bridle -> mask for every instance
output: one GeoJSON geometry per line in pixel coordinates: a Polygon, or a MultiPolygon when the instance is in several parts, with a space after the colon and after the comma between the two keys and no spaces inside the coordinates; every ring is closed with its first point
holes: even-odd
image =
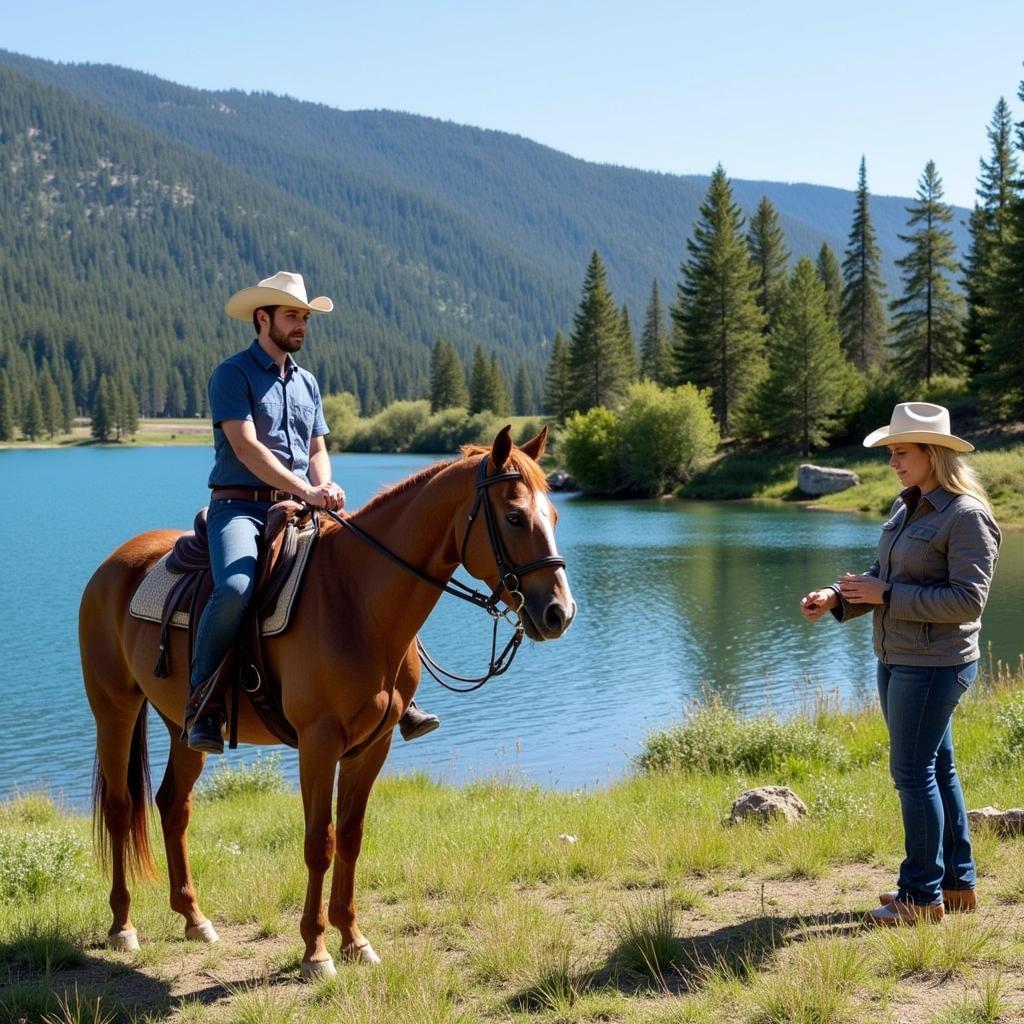
{"type": "Polygon", "coordinates": [[[408,562],[369,534],[349,518],[340,516],[331,510],[325,513],[340,525],[350,530],[396,564],[435,588],[487,611],[493,622],[491,656],[486,674],[476,677],[464,677],[446,670],[430,657],[418,636],[416,640],[417,650],[424,666],[435,681],[453,692],[468,693],[480,688],[490,679],[505,673],[511,664],[524,636],[521,613],[526,599],[519,589],[522,579],[527,573],[544,568],[564,568],[566,563],[560,555],[549,555],[529,562],[509,566],[510,560],[495,519],[495,514],[487,493],[492,485],[506,481],[522,479],[522,474],[515,470],[487,476],[488,453],[483,455],[477,467],[475,483],[476,495],[459,550],[460,562],[465,566],[465,551],[473,525],[482,510],[491,549],[498,572],[498,582],[489,595],[453,578],[447,582],[437,579],[408,562]],[[513,635],[501,651],[497,653],[497,632],[500,620],[513,626],[513,635]],[[502,605],[501,596],[504,591],[518,600],[517,606],[502,605]],[[467,685],[454,687],[446,679],[467,685]]]}

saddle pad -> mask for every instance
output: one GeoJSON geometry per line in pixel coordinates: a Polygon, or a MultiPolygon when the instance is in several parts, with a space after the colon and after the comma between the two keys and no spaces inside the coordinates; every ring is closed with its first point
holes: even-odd
{"type": "MultiPolygon", "coordinates": [[[[297,554],[293,568],[283,585],[274,608],[261,622],[261,636],[274,636],[284,631],[290,620],[291,609],[309,556],[316,530],[311,522],[297,531],[297,554]]],[[[169,551],[144,577],[133,596],[128,612],[135,618],[161,624],[166,597],[182,576],[170,572],[166,567],[169,551]]],[[[171,626],[187,630],[189,623],[188,612],[175,611],[170,621],[171,626]]]]}

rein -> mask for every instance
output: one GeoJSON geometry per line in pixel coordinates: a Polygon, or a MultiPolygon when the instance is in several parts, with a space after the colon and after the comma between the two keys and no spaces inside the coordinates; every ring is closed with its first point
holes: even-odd
{"type": "Polygon", "coordinates": [[[454,579],[445,582],[434,577],[413,565],[369,534],[349,518],[340,516],[332,510],[325,513],[339,524],[348,529],[394,563],[424,582],[443,592],[485,610],[492,618],[492,645],[489,665],[485,674],[477,677],[464,677],[448,671],[431,658],[417,635],[416,642],[417,650],[424,666],[435,681],[453,692],[466,693],[476,691],[492,678],[504,674],[511,665],[524,636],[521,614],[525,599],[519,588],[522,577],[529,572],[545,567],[564,568],[566,562],[560,555],[552,555],[510,567],[507,553],[495,520],[495,514],[486,492],[492,484],[523,478],[517,470],[487,476],[488,453],[482,457],[476,472],[476,498],[468,519],[468,525],[460,547],[460,562],[465,565],[465,548],[474,522],[482,509],[492,552],[498,572],[498,582],[489,595],[454,579]],[[514,627],[514,633],[501,652],[497,654],[497,629],[502,619],[514,627]],[[519,599],[516,608],[500,604],[502,590],[519,599]],[[468,685],[453,686],[445,679],[468,685]]]}

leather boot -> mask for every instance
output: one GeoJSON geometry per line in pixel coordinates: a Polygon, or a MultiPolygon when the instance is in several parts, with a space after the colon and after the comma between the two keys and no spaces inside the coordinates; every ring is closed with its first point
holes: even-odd
{"type": "MultiPolygon", "coordinates": [[[[975,912],[977,907],[976,891],[972,888],[966,889],[942,889],[944,907],[947,912],[963,912],[968,913],[975,912]]],[[[879,893],[880,903],[884,906],[894,902],[898,896],[898,891],[879,893]]]]}
{"type": "Polygon", "coordinates": [[[421,737],[439,728],[440,720],[437,716],[422,710],[416,705],[415,701],[410,701],[409,705],[398,724],[403,739],[407,741],[421,737]]]}

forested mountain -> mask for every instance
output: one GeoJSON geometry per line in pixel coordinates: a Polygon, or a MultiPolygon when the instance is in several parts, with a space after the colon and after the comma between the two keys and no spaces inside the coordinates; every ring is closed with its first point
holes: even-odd
{"type": "MultiPolygon", "coordinates": [[[[357,391],[367,411],[383,401],[426,393],[430,352],[439,336],[451,340],[467,364],[477,342],[498,353],[509,380],[520,361],[538,381],[548,357],[547,340],[571,323],[584,268],[593,250],[601,251],[615,299],[641,311],[656,277],[671,288],[708,181],[586,163],[515,136],[392,112],[346,112],[272,95],[194,90],[126,69],[97,65],[60,65],[0,51],[0,301],[7,313],[0,358],[46,360],[54,377],[66,362],[75,380],[76,404],[85,409],[100,372],[128,371],[144,412],[173,411],[182,387],[185,411],[202,411],[202,387],[212,362],[246,338],[220,311],[232,289],[286,266],[301,269],[314,289],[332,295],[339,310],[317,322],[306,361],[322,376],[325,389],[357,391]]],[[[736,199],[750,213],[764,194],[774,203],[793,258],[817,255],[823,240],[842,253],[850,223],[854,193],[815,186],[733,181],[736,199]]],[[[892,282],[907,200],[874,196],[871,203],[886,275],[892,282]]]]}

